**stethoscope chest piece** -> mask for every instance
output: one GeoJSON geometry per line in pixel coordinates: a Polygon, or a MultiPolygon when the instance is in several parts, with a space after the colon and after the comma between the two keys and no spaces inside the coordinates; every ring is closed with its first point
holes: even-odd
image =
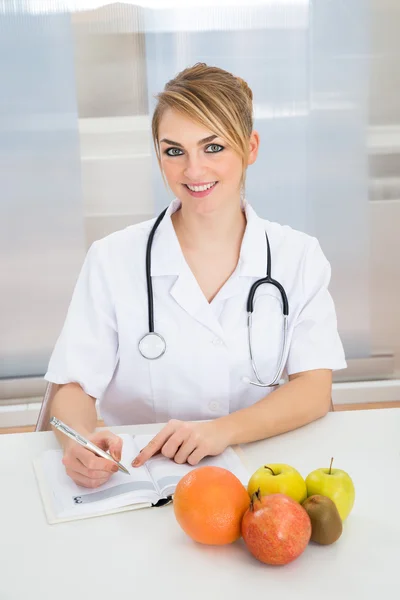
{"type": "Polygon", "coordinates": [[[166,349],[166,342],[162,336],[154,332],[150,332],[143,336],[139,342],[138,346],[140,354],[147,359],[153,360],[161,357],[165,353],[166,349]]]}

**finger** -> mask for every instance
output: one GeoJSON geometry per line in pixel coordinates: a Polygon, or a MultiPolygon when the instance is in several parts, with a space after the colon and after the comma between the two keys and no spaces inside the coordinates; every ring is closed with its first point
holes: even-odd
{"type": "Polygon", "coordinates": [[[192,432],[183,425],[179,429],[172,434],[162,447],[161,452],[165,457],[173,459],[179,450],[182,444],[186,442],[189,438],[192,432]]]}
{"type": "Polygon", "coordinates": [[[123,440],[118,436],[108,431],[101,431],[91,436],[91,441],[97,445],[102,449],[106,451],[109,451],[111,455],[115,460],[120,461],[122,452],[123,440]]]}
{"type": "Polygon", "coordinates": [[[100,486],[107,482],[111,474],[104,478],[104,477],[94,479],[87,477],[83,475],[67,469],[66,471],[68,476],[70,476],[73,481],[78,485],[88,488],[95,488],[100,486]]]}
{"type": "Polygon", "coordinates": [[[158,452],[169,438],[182,423],[178,421],[171,420],[168,424],[164,426],[158,434],[143,448],[139,454],[132,463],[132,466],[137,467],[142,465],[152,456],[158,452]]]}
{"type": "Polygon", "coordinates": [[[198,446],[187,458],[187,462],[191,465],[197,465],[207,454],[201,446],[198,446]]]}
{"type": "Polygon", "coordinates": [[[94,470],[98,470],[102,471],[111,472],[118,470],[118,468],[113,461],[98,456],[93,452],[82,447],[81,446],[75,454],[79,461],[85,466],[89,469],[94,470]]]}
{"type": "Polygon", "coordinates": [[[174,461],[177,463],[182,464],[186,462],[188,458],[197,447],[198,445],[198,441],[194,435],[192,435],[183,443],[177,452],[174,457],[174,461]]]}
{"type": "Polygon", "coordinates": [[[123,442],[122,439],[117,436],[116,435],[116,439],[111,442],[109,448],[110,453],[113,458],[119,462],[121,459],[123,442]]]}
{"type": "Polygon", "coordinates": [[[67,459],[63,459],[63,463],[67,471],[73,472],[86,478],[91,479],[109,479],[113,472],[111,471],[98,470],[90,469],[83,465],[78,459],[74,459],[69,461],[67,459]]]}
{"type": "Polygon", "coordinates": [[[98,457],[91,452],[81,447],[79,447],[65,454],[62,461],[65,466],[82,474],[88,476],[89,471],[94,473],[97,475],[105,476],[106,474],[115,472],[119,469],[112,461],[98,457]]]}

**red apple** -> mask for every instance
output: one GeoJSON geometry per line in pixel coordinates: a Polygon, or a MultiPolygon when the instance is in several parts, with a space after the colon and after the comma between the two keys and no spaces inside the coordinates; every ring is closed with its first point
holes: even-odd
{"type": "Polygon", "coordinates": [[[257,493],[252,496],[251,503],[243,517],[241,529],[243,538],[248,549],[261,562],[273,565],[284,565],[296,559],[306,548],[310,540],[312,528],[310,519],[306,511],[298,502],[283,494],[274,494],[263,496],[257,493]]]}

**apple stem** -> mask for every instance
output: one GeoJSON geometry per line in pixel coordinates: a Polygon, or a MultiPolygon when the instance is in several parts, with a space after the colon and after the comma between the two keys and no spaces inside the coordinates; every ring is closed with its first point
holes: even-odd
{"type": "Polygon", "coordinates": [[[259,502],[261,498],[260,489],[259,487],[257,490],[257,491],[252,494],[250,504],[250,509],[253,513],[254,511],[254,505],[256,498],[259,502]]]}
{"type": "Polygon", "coordinates": [[[264,465],[264,468],[270,470],[272,474],[272,475],[276,476],[275,475],[274,471],[269,467],[270,466],[264,465]]]}
{"type": "Polygon", "coordinates": [[[331,475],[332,464],[334,459],[332,456],[329,469],[329,475],[331,475]]]}

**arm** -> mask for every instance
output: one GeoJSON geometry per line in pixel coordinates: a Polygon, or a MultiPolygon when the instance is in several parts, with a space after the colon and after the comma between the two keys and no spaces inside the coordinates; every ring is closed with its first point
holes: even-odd
{"type": "Polygon", "coordinates": [[[331,403],[332,379],[332,369],[346,367],[344,353],[337,329],[336,314],[332,298],[328,290],[331,273],[330,265],[315,238],[311,238],[304,257],[302,276],[302,307],[295,321],[286,367],[290,374],[288,382],[261,400],[251,406],[221,418],[221,424],[231,427],[232,443],[243,443],[269,437],[295,429],[324,416],[329,410],[331,403]]]}
{"type": "MultiPolygon", "coordinates": [[[[117,361],[118,345],[118,334],[110,283],[107,279],[103,246],[95,241],[88,252],[78,277],[63,327],[51,355],[45,379],[50,382],[67,382],[59,388],[53,399],[51,408],[52,414],[85,436],[94,431],[97,423],[95,400],[103,395],[112,378],[117,361]]],[[[56,434],[61,443],[65,446],[65,436],[56,434]]]]}
{"type": "Polygon", "coordinates": [[[317,369],[290,375],[287,383],[253,405],[214,420],[205,422],[184,422],[172,419],[150,442],[141,452],[133,463],[134,467],[140,466],[153,455],[159,451],[165,456],[172,458],[179,463],[187,462],[193,465],[197,464],[204,456],[220,454],[228,445],[247,443],[271,437],[300,427],[324,416],[329,410],[331,399],[332,370],[328,369],[317,369]]]}
{"type": "MultiPolygon", "coordinates": [[[[101,397],[112,378],[117,361],[118,347],[118,333],[110,282],[107,276],[107,250],[101,242],[94,242],[87,254],[76,284],[65,322],[52,354],[45,378],[49,382],[68,381],[57,392],[52,403],[52,414],[112,455],[116,460],[120,460],[122,447],[122,439],[107,430],[95,432],[97,417],[95,399],[101,397]]],[[[117,468],[111,461],[98,457],[61,433],[53,429],[64,450],[63,462],[67,473],[77,484],[87,487],[96,487],[106,481],[117,468]]]]}
{"type": "MultiPolygon", "coordinates": [[[[64,422],[77,431],[86,437],[95,431],[97,420],[97,414],[95,404],[95,398],[85,393],[80,385],[76,383],[69,383],[61,386],[54,397],[52,404],[52,415],[64,422]]],[[[61,445],[65,447],[71,440],[63,434],[55,429],[52,429],[61,445]]]]}
{"type": "MultiPolygon", "coordinates": [[[[97,420],[97,413],[95,403],[95,398],[85,393],[80,385],[76,383],[67,383],[60,388],[53,399],[52,414],[89,439],[104,450],[108,450],[117,461],[121,460],[122,441],[119,437],[107,430],[95,431],[97,420]]],[[[53,428],[54,432],[64,451],[63,463],[67,473],[77,484],[85,487],[94,488],[104,484],[118,468],[111,462],[103,458],[95,456],[92,452],[83,447],[53,428]]]]}
{"type": "Polygon", "coordinates": [[[216,420],[216,424],[223,433],[223,437],[227,436],[230,444],[241,444],[275,436],[288,431],[293,430],[324,416],[329,410],[331,403],[332,371],[327,369],[319,369],[290,375],[288,382],[252,406],[242,409],[216,420]]]}

